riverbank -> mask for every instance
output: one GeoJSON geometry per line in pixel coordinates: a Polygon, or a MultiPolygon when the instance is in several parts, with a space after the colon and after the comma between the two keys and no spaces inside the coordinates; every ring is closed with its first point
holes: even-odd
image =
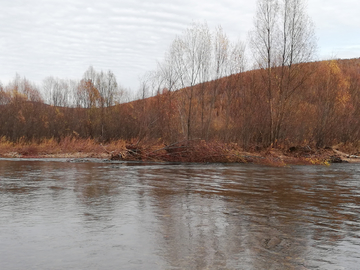
{"type": "Polygon", "coordinates": [[[277,166],[294,165],[292,164],[305,165],[322,164],[327,165],[331,163],[360,163],[360,157],[358,152],[353,149],[351,153],[345,153],[343,149],[350,150],[341,146],[322,148],[313,148],[307,145],[282,148],[255,149],[251,151],[245,151],[235,143],[229,144],[217,142],[207,142],[200,140],[178,142],[170,145],[166,145],[152,142],[142,143],[126,142],[120,140],[105,144],[97,142],[91,139],[66,138],[60,141],[52,140],[44,140],[40,142],[24,142],[12,143],[2,139],[0,142],[0,157],[7,158],[67,158],[71,159],[78,158],[97,158],[113,160],[136,161],[177,162],[218,163],[251,163],[277,166]]]}

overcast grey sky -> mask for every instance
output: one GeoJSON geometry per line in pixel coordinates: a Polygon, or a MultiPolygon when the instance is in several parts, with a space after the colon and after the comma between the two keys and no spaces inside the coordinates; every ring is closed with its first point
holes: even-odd
{"type": "MultiPolygon", "coordinates": [[[[156,66],[156,61],[161,61],[172,40],[193,22],[207,22],[210,28],[221,25],[232,41],[239,39],[246,41],[248,31],[252,28],[256,7],[256,0],[224,0],[220,1],[206,0],[151,0],[145,1],[132,0],[0,0],[0,80],[4,85],[18,73],[39,85],[47,75],[66,79],[80,79],[90,64],[98,71],[112,69],[119,83],[125,87],[136,91],[139,83],[139,77],[147,71],[154,70],[156,66]]],[[[308,12],[315,24],[318,41],[318,59],[325,59],[333,57],[342,58],[351,58],[360,57],[360,0],[308,0],[308,12]]]]}

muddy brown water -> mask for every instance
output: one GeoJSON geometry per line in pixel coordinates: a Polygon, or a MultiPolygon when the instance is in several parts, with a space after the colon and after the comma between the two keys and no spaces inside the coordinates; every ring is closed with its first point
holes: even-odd
{"type": "Polygon", "coordinates": [[[360,164],[343,164],[328,166],[298,166],[278,168],[245,164],[237,165],[203,164],[109,163],[98,161],[67,162],[63,160],[4,160],[0,161],[0,269],[222,269],[360,269],[360,164]]]}

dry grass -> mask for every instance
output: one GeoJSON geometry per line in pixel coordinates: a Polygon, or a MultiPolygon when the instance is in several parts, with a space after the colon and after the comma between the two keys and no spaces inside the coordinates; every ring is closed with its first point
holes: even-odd
{"type": "Polygon", "coordinates": [[[8,153],[14,152],[14,144],[8,141],[5,137],[1,137],[0,140],[0,155],[8,153]]]}
{"type": "Polygon", "coordinates": [[[345,153],[350,154],[348,155],[353,155],[360,156],[360,141],[356,143],[345,143],[347,144],[342,143],[333,147],[333,148],[345,153]]]}
{"type": "MultiPolygon", "coordinates": [[[[185,141],[176,143],[169,145],[165,145],[159,141],[142,141],[140,142],[136,140],[128,141],[121,140],[113,141],[104,145],[92,139],[83,139],[71,137],[66,137],[60,141],[53,139],[44,139],[39,142],[27,142],[21,139],[16,143],[11,142],[2,137],[0,140],[0,157],[51,157],[58,158],[62,157],[73,158],[95,157],[100,158],[125,160],[162,161],[170,162],[229,163],[253,163],[271,166],[280,167],[288,165],[328,165],[335,152],[331,149],[320,149],[308,151],[303,147],[299,147],[292,151],[281,149],[263,149],[262,151],[249,153],[244,151],[236,144],[228,144],[217,142],[206,142],[202,140],[185,141]]],[[[351,145],[351,149],[356,148],[351,145]]]]}
{"type": "Polygon", "coordinates": [[[0,139],[0,156],[7,157],[62,157],[66,156],[87,157],[108,157],[112,151],[121,151],[121,149],[125,149],[125,142],[120,140],[112,142],[106,145],[103,145],[92,139],[83,139],[71,137],[66,137],[60,141],[53,139],[44,139],[39,142],[32,141],[30,142],[21,139],[16,143],[9,142],[5,137],[0,139]]]}

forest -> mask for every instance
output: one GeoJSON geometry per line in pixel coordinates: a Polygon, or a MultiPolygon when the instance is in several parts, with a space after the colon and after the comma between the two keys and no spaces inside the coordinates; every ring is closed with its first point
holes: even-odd
{"type": "Polygon", "coordinates": [[[231,42],[220,26],[211,32],[206,24],[193,24],[180,36],[176,37],[158,68],[144,76],[137,100],[123,102],[124,92],[111,71],[96,71],[92,66],[85,72],[82,79],[75,81],[47,77],[40,88],[25,78],[18,75],[7,85],[0,85],[0,136],[2,143],[22,144],[31,143],[40,144],[48,139],[60,144],[63,140],[88,139],[104,147],[116,141],[123,141],[129,150],[151,145],[184,147],[191,142],[210,145],[235,146],[239,149],[252,152],[275,148],[307,147],[311,149],[320,149],[339,145],[355,153],[359,150],[360,127],[359,123],[360,109],[360,59],[314,61],[316,42],[313,25],[307,15],[303,1],[297,0],[270,1],[259,0],[253,30],[249,34],[249,42],[231,42]]]}

